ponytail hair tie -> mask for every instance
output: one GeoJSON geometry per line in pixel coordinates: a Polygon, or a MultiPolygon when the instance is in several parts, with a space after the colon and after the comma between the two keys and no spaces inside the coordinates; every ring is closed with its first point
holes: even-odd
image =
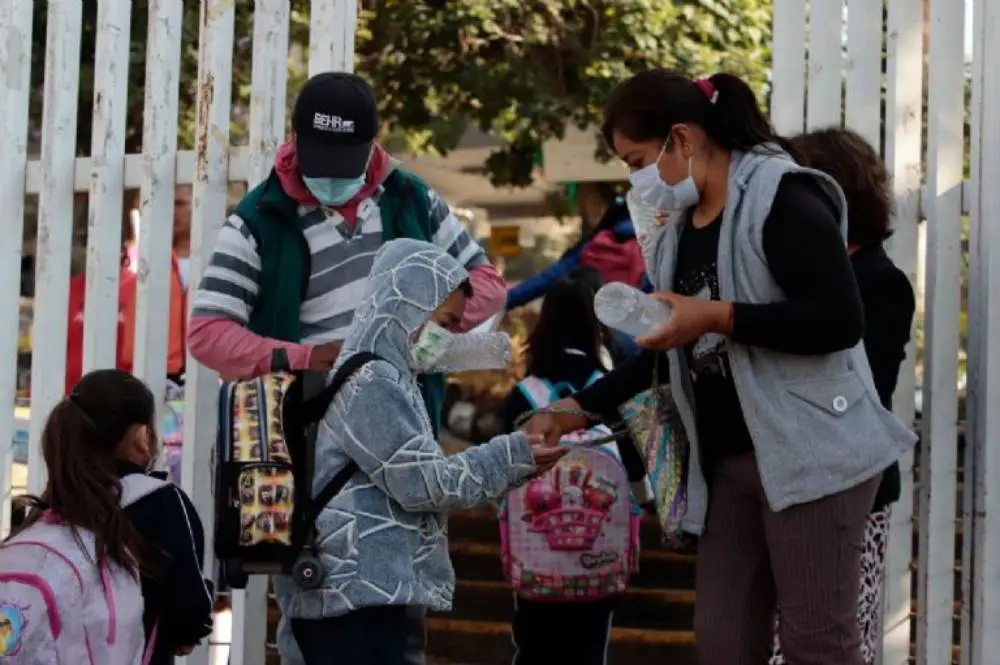
{"type": "Polygon", "coordinates": [[[693,81],[696,86],[702,91],[711,104],[716,104],[718,97],[718,92],[717,90],[709,78],[703,77],[702,78],[698,78],[693,81]]]}

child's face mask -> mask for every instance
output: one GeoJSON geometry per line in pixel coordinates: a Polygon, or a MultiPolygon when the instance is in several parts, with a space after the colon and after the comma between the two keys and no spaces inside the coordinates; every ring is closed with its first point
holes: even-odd
{"type": "Polygon", "coordinates": [[[409,364],[412,369],[419,373],[432,373],[437,364],[450,348],[454,338],[454,333],[450,332],[433,321],[428,321],[408,343],[409,364]]]}

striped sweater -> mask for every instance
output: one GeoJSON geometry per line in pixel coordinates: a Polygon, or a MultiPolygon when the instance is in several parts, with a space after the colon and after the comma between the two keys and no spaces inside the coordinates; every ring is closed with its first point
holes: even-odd
{"type": "MultiPolygon", "coordinates": [[[[306,294],[300,310],[303,335],[300,345],[261,338],[245,328],[259,291],[261,265],[254,238],[240,217],[233,215],[229,217],[220,230],[212,256],[193,299],[193,310],[189,338],[190,351],[199,361],[226,376],[248,376],[268,370],[272,349],[284,346],[294,369],[308,367],[310,349],[313,345],[343,340],[353,319],[354,311],[365,289],[375,253],[382,244],[382,221],[378,201],[381,189],[358,206],[356,223],[351,227],[336,209],[319,206],[299,207],[300,219],[311,256],[311,272],[306,294]]],[[[462,329],[471,328],[503,308],[506,296],[504,282],[489,262],[484,252],[436,192],[429,190],[433,235],[433,242],[461,262],[469,270],[475,296],[469,301],[462,329]]]]}

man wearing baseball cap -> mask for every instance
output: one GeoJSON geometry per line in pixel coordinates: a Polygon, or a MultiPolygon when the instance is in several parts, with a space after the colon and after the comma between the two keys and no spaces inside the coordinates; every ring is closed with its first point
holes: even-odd
{"type": "MultiPolygon", "coordinates": [[[[351,73],[329,72],[313,76],[300,91],[292,114],[293,138],[278,149],[272,173],[241,200],[220,230],[212,256],[194,298],[187,343],[194,358],[227,378],[246,378],[270,372],[273,350],[284,349],[293,369],[331,369],[366,285],[374,255],[383,242],[402,237],[434,242],[468,268],[472,290],[459,330],[469,330],[504,308],[506,284],[445,202],[418,177],[404,170],[377,142],[380,126],[375,93],[361,77],[351,73]]],[[[444,376],[428,376],[422,383],[423,395],[437,430],[444,396],[444,376]]],[[[279,645],[286,663],[302,663],[286,622],[279,626],[279,645]]],[[[413,611],[414,662],[421,663],[424,633],[422,613],[413,611]]],[[[290,578],[274,579],[280,607],[285,611],[290,578]]]]}

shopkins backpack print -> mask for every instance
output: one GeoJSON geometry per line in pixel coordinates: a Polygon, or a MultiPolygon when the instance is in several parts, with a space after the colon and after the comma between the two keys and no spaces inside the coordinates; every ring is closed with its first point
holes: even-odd
{"type": "MultiPolygon", "coordinates": [[[[112,564],[95,565],[94,537],[88,530],[74,531],[50,513],[0,546],[0,665],[148,665],[156,638],[155,626],[147,646],[142,619],[144,604],[139,580],[122,568],[112,564]]],[[[133,473],[123,479],[121,503],[123,507],[164,486],[166,481],[133,473]]]]}
{"type": "MultiPolygon", "coordinates": [[[[502,560],[505,577],[516,594],[522,598],[568,602],[585,602],[623,593],[638,563],[640,510],[630,493],[628,478],[615,444],[585,445],[580,443],[610,434],[607,428],[600,426],[563,437],[561,444],[573,448],[553,469],[508,493],[501,510],[500,521],[502,560]]],[[[534,408],[544,407],[563,393],[562,388],[537,377],[528,377],[518,385],[534,408]]],[[[596,374],[588,384],[600,376],[596,374]]]]}

